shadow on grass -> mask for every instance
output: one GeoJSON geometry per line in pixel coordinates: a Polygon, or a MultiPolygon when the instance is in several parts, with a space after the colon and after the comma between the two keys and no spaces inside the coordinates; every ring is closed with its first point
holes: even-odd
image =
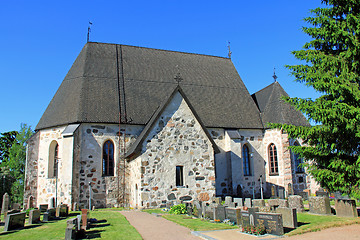
{"type": "MultiPolygon", "coordinates": [[[[297,228],[292,228],[284,227],[284,234],[288,233],[296,229],[297,228]]],[[[305,225],[311,224],[307,222],[298,222],[298,227],[305,225]]]]}
{"type": "Polygon", "coordinates": [[[101,232],[105,231],[103,230],[91,230],[86,232],[86,235],[85,239],[88,239],[101,238],[101,232]]]}
{"type": "Polygon", "coordinates": [[[36,228],[42,226],[41,224],[31,224],[33,225],[29,225],[19,228],[5,232],[0,232],[0,236],[5,235],[6,235],[17,232],[23,230],[36,228]]]}

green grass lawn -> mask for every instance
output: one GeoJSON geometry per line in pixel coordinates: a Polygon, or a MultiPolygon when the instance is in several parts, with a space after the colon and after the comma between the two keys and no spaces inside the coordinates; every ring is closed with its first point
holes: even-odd
{"type": "Polygon", "coordinates": [[[314,215],[306,213],[297,213],[297,218],[299,226],[299,227],[285,234],[289,236],[306,233],[306,232],[310,232],[319,231],[327,228],[340,226],[354,224],[360,224],[360,218],[347,218],[332,216],[314,215]]]}
{"type": "MultiPolygon", "coordinates": [[[[113,211],[106,210],[99,210],[91,211],[90,216],[91,218],[95,218],[101,222],[93,225],[95,226],[87,231],[87,236],[92,239],[142,239],[140,235],[135,228],[131,226],[124,216],[118,211],[113,211]]],[[[26,225],[24,229],[19,230],[7,233],[3,233],[4,226],[0,226],[0,239],[5,239],[9,240],[14,239],[18,240],[23,239],[30,240],[34,239],[39,240],[44,239],[64,239],[65,235],[66,223],[66,219],[62,219],[62,220],[39,224],[33,225],[26,225]]],[[[74,217],[81,212],[71,212],[75,215],[67,218],[68,219],[74,217]]]]}

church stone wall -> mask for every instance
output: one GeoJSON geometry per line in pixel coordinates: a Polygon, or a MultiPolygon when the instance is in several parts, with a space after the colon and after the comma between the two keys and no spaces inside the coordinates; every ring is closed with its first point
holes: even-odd
{"type": "Polygon", "coordinates": [[[66,126],[63,126],[55,128],[47,129],[39,131],[40,138],[39,142],[38,171],[37,170],[38,178],[38,183],[37,204],[47,204],[52,197],[56,198],[56,189],[57,191],[57,203],[71,204],[72,177],[73,151],[73,137],[63,138],[61,134],[64,130],[66,126]],[[59,151],[58,155],[59,159],[58,168],[58,178],[54,177],[49,177],[49,168],[50,146],[53,141],[56,141],[59,145],[59,151]]]}
{"type": "Polygon", "coordinates": [[[33,205],[37,206],[37,202],[38,180],[38,158],[39,142],[40,136],[39,132],[36,132],[27,142],[26,162],[25,171],[24,194],[24,208],[27,208],[28,200],[31,195],[34,199],[33,205]]]}
{"type": "Polygon", "coordinates": [[[201,126],[184,100],[178,92],[173,98],[159,118],[146,138],[142,146],[141,163],[141,202],[140,207],[164,207],[168,201],[172,201],[177,202],[182,200],[187,201],[198,199],[202,201],[209,201],[215,194],[215,174],[214,151],[211,143],[201,126]],[[176,186],[176,166],[183,166],[183,186],[176,186]]]}
{"type": "Polygon", "coordinates": [[[119,206],[126,203],[127,197],[123,195],[125,186],[124,185],[124,160],[123,155],[141,132],[144,126],[134,125],[121,125],[119,141],[119,125],[115,124],[82,124],[80,137],[81,141],[79,165],[80,172],[79,181],[79,201],[82,206],[88,207],[90,194],[89,185],[91,185],[91,193],[92,205],[99,207],[110,207],[119,206]],[[108,140],[112,141],[114,145],[114,151],[115,165],[114,176],[103,176],[102,171],[102,154],[103,144],[108,140]],[[126,144],[124,147],[124,134],[126,144]]]}

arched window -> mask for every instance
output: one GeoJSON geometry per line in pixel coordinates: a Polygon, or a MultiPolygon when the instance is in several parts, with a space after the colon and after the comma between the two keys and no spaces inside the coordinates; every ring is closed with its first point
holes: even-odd
{"type": "Polygon", "coordinates": [[[275,144],[271,143],[268,148],[269,164],[270,175],[278,175],[279,173],[278,169],[278,165],[277,150],[275,144]]]}
{"type": "MultiPolygon", "coordinates": [[[[294,160],[296,173],[304,173],[304,168],[299,165],[303,163],[303,159],[299,156],[299,154],[293,152],[293,156],[294,160]]],[[[296,142],[295,141],[294,146],[300,146],[298,142],[296,142]]]]}
{"type": "Polygon", "coordinates": [[[49,153],[48,172],[48,177],[50,178],[54,178],[58,176],[58,170],[59,152],[59,145],[56,141],[52,141],[49,148],[49,153]]]}
{"type": "Polygon", "coordinates": [[[250,159],[249,149],[247,145],[245,145],[244,144],[242,153],[243,157],[243,168],[244,176],[251,176],[251,172],[250,159]]]}
{"type": "Polygon", "coordinates": [[[102,164],[103,172],[103,176],[114,176],[114,144],[109,140],[105,142],[103,146],[103,157],[102,164]]]}

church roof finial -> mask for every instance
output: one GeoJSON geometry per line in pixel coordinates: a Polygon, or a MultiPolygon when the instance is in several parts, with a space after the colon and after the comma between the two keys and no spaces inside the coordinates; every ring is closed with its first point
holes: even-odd
{"type": "Polygon", "coordinates": [[[228,41],[228,58],[231,59],[232,51],[231,53],[230,45],[230,41],[228,41]]]}
{"type": "Polygon", "coordinates": [[[177,65],[176,64],[177,72],[177,73],[174,78],[178,85],[179,86],[181,81],[183,80],[183,79],[180,74],[179,66],[177,65]]]}
{"type": "Polygon", "coordinates": [[[275,73],[275,66],[274,68],[274,75],[272,77],[274,78],[274,82],[276,82],[278,77],[277,76],[275,73]]]}
{"type": "Polygon", "coordinates": [[[89,42],[89,40],[91,29],[92,22],[89,21],[89,23],[87,35],[87,42],[89,42]]]}

